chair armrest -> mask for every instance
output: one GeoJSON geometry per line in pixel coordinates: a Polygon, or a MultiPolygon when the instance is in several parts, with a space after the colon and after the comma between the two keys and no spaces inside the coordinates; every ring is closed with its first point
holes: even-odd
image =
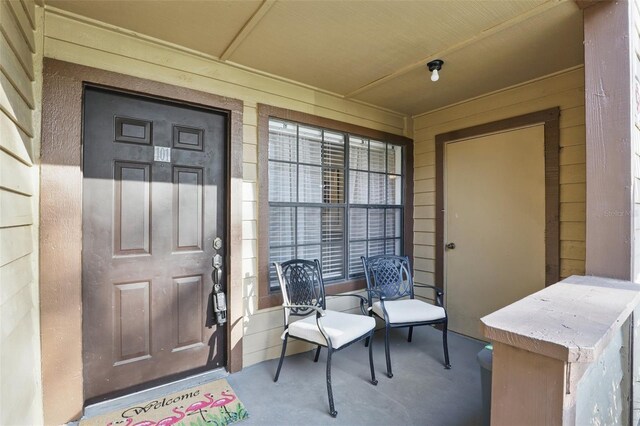
{"type": "Polygon", "coordinates": [[[363,289],[368,292],[370,296],[372,296],[376,297],[381,300],[387,299],[386,298],[386,297],[382,291],[377,289],[363,289]]]}
{"type": "Polygon", "coordinates": [[[363,296],[355,294],[339,294],[335,295],[331,295],[330,297],[355,297],[359,299],[360,301],[360,308],[363,315],[367,315],[367,313],[365,309],[365,303],[368,303],[368,299],[363,296]]]}
{"type": "Polygon", "coordinates": [[[443,306],[442,301],[442,297],[444,294],[443,290],[437,287],[431,285],[421,284],[415,284],[414,282],[414,287],[429,288],[434,290],[436,294],[436,304],[439,306],[443,306]]]}

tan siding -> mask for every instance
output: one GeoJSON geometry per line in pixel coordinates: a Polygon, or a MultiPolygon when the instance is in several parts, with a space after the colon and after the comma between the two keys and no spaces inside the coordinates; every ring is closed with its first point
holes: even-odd
{"type": "MultiPolygon", "coordinates": [[[[329,94],[269,77],[259,75],[216,61],[204,56],[187,53],[148,39],[141,39],[114,28],[97,27],[66,14],[48,11],[46,15],[45,55],[52,58],[208,92],[244,101],[243,122],[243,229],[242,270],[245,303],[243,361],[245,366],[267,359],[279,356],[281,344],[279,337],[282,330],[282,308],[257,311],[258,282],[257,261],[257,201],[260,188],[257,176],[257,104],[262,103],[303,112],[397,134],[404,134],[405,117],[363,104],[345,100],[329,94]]],[[[289,346],[289,354],[309,349],[308,345],[297,343],[289,346]]],[[[337,308],[345,310],[351,307],[339,304],[337,308]]]]}
{"type": "Polygon", "coordinates": [[[0,149],[8,153],[26,164],[31,164],[30,156],[27,145],[30,144],[30,138],[13,123],[4,113],[0,113],[0,140],[0,149]]]}
{"type": "Polygon", "coordinates": [[[32,165],[33,153],[38,151],[41,77],[33,78],[41,72],[33,67],[42,61],[42,9],[37,14],[33,0],[13,1],[0,3],[0,372],[0,424],[39,424],[43,423],[40,372],[40,345],[37,268],[38,214],[38,169],[32,165]],[[34,31],[34,24],[38,15],[41,23],[39,31],[34,31]]]}
{"type": "Polygon", "coordinates": [[[586,185],[584,107],[584,69],[578,68],[513,88],[464,102],[429,113],[414,117],[415,164],[416,176],[414,191],[415,268],[416,282],[431,284],[433,280],[435,249],[433,235],[435,227],[435,135],[442,133],[558,106],[561,110],[560,117],[560,199],[561,277],[584,273],[585,204],[586,185]]]}
{"type": "Polygon", "coordinates": [[[3,190],[0,190],[0,206],[2,206],[0,210],[0,228],[21,226],[33,224],[33,212],[31,204],[31,197],[3,190]]]}
{"type": "Polygon", "coordinates": [[[25,39],[31,51],[35,53],[35,37],[31,22],[20,0],[11,0],[7,2],[15,20],[16,20],[19,28],[21,36],[25,39]]]}
{"type": "Polygon", "coordinates": [[[3,1],[0,4],[0,31],[5,35],[6,39],[18,58],[24,70],[33,81],[35,75],[34,71],[33,54],[27,42],[23,36],[20,28],[13,15],[7,2],[3,1]]]}
{"type": "Polygon", "coordinates": [[[3,34],[0,33],[0,67],[2,71],[16,88],[20,95],[28,103],[30,107],[33,107],[33,96],[32,91],[33,89],[31,79],[26,73],[23,68],[14,52],[10,47],[3,34]]]}

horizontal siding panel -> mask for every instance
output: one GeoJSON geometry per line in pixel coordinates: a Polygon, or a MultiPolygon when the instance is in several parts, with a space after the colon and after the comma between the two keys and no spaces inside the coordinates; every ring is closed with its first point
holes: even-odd
{"type": "Polygon", "coordinates": [[[561,203],[580,202],[586,202],[586,183],[578,183],[576,184],[566,184],[560,186],[560,199],[561,203]]]}
{"type": "Polygon", "coordinates": [[[245,319],[246,322],[244,334],[245,338],[249,335],[254,334],[263,333],[276,328],[282,329],[283,321],[282,307],[274,307],[276,308],[261,310],[256,312],[249,317],[245,319]]]}
{"type": "Polygon", "coordinates": [[[560,208],[560,221],[571,221],[575,222],[577,221],[586,222],[586,207],[585,203],[561,203],[560,208]]]}
{"type": "Polygon", "coordinates": [[[32,226],[21,226],[23,227],[0,228],[0,267],[2,267],[33,252],[32,230],[32,226]]]}
{"type": "Polygon", "coordinates": [[[249,163],[257,163],[257,145],[245,144],[243,144],[243,161],[249,163]]]}
{"type": "Polygon", "coordinates": [[[33,211],[31,201],[32,201],[31,197],[0,189],[0,228],[2,228],[29,225],[33,224],[33,211]]]}
{"type": "Polygon", "coordinates": [[[414,138],[414,156],[417,156],[432,153],[435,155],[435,138],[432,136],[427,136],[423,138],[414,138]]]}
{"type": "Polygon", "coordinates": [[[245,102],[243,110],[243,125],[248,126],[257,126],[258,118],[257,105],[248,103],[250,102],[245,102]]]}
{"type": "MultiPolygon", "coordinates": [[[[35,356],[39,352],[36,346],[38,329],[34,319],[36,315],[26,315],[10,336],[3,340],[0,346],[0,356],[3,379],[1,383],[2,401],[2,410],[0,414],[0,425],[31,424],[24,422],[25,415],[31,414],[25,412],[26,407],[30,406],[38,392],[37,384],[39,380],[34,380],[34,366],[41,361],[35,356]]],[[[41,423],[40,419],[35,424],[41,423]]]]}
{"type": "Polygon", "coordinates": [[[462,117],[454,121],[436,125],[431,130],[433,136],[453,130],[482,124],[498,120],[530,113],[531,112],[542,110],[555,107],[566,108],[572,108],[584,105],[584,87],[575,89],[571,89],[567,91],[543,97],[527,102],[521,102],[511,105],[507,108],[498,110],[494,109],[485,110],[474,107],[474,111],[467,117],[462,117]]]}
{"type": "Polygon", "coordinates": [[[560,240],[582,241],[586,241],[586,227],[584,222],[561,222],[560,227],[560,240]]]}
{"type": "Polygon", "coordinates": [[[429,259],[414,257],[413,264],[415,270],[418,270],[428,272],[434,272],[435,270],[435,262],[433,259],[429,259]]]}
{"type": "Polygon", "coordinates": [[[414,254],[413,252],[414,257],[418,257],[431,259],[435,259],[435,249],[433,246],[423,245],[414,245],[414,254]]]}
{"type": "Polygon", "coordinates": [[[414,193],[429,192],[434,192],[435,190],[435,178],[431,179],[414,180],[414,193]]]}
{"type": "Polygon", "coordinates": [[[417,218],[424,219],[434,219],[435,217],[435,206],[415,206],[413,214],[414,214],[414,218],[419,219],[417,218]]]}
{"type": "Polygon", "coordinates": [[[258,351],[264,348],[281,345],[283,340],[279,339],[283,332],[282,318],[280,320],[280,326],[260,333],[256,333],[244,336],[243,341],[243,351],[246,353],[250,353],[258,351]]]}
{"type": "Polygon", "coordinates": [[[581,125],[582,126],[576,126],[565,128],[560,128],[560,146],[562,147],[578,145],[585,145],[586,141],[586,133],[585,126],[581,125]]]}
{"type": "Polygon", "coordinates": [[[245,220],[257,220],[257,203],[252,201],[243,201],[242,204],[242,218],[245,220]]]}
{"type": "Polygon", "coordinates": [[[571,165],[576,164],[582,164],[586,169],[586,145],[580,145],[568,146],[560,148],[559,160],[561,166],[571,165]]]}
{"type": "Polygon", "coordinates": [[[414,232],[414,244],[428,245],[432,245],[435,246],[435,233],[427,232],[414,232]]]}
{"type": "Polygon", "coordinates": [[[560,166],[560,176],[559,180],[561,185],[563,184],[586,183],[586,166],[583,164],[577,164],[573,165],[560,166]]]}
{"type": "Polygon", "coordinates": [[[435,285],[435,277],[434,273],[416,270],[414,273],[414,279],[416,283],[431,285],[435,285]]]}
{"type": "Polygon", "coordinates": [[[572,275],[585,275],[585,263],[581,260],[561,259],[560,266],[560,270],[561,280],[572,275]]]}
{"type": "Polygon", "coordinates": [[[257,145],[257,127],[255,126],[250,126],[244,125],[243,128],[243,142],[247,144],[256,145],[257,145]]]}
{"type": "MultiPolygon", "coordinates": [[[[244,352],[243,359],[243,367],[245,368],[251,365],[257,364],[257,363],[271,359],[279,358],[281,351],[281,343],[279,345],[261,349],[258,351],[250,353],[244,352]]],[[[286,356],[310,351],[316,347],[315,346],[305,342],[297,340],[291,340],[287,345],[286,356]]],[[[285,374],[286,365],[283,365],[283,374],[285,374]]]]}
{"type": "Polygon", "coordinates": [[[32,53],[35,53],[35,38],[31,22],[20,0],[12,0],[8,2],[9,6],[12,11],[15,19],[21,31],[21,34],[27,43],[32,53]]]}
{"type": "Polygon", "coordinates": [[[31,0],[22,0],[21,3],[26,12],[32,27],[34,30],[36,27],[36,23],[35,25],[36,20],[35,11],[35,1],[31,0]]]}
{"type": "MultiPolygon", "coordinates": [[[[538,98],[528,102],[523,102],[520,98],[516,103],[505,108],[484,108],[478,105],[474,102],[470,102],[468,113],[457,118],[443,122],[439,122],[430,114],[420,118],[431,124],[421,128],[414,133],[414,140],[420,141],[433,140],[439,134],[459,129],[487,123],[550,108],[560,107],[562,116],[562,111],[569,109],[580,108],[584,106],[584,87],[567,90],[547,96],[538,98]]],[[[422,152],[417,149],[416,152],[422,152]]],[[[509,101],[513,102],[513,98],[509,101]]]]}
{"type": "Polygon", "coordinates": [[[431,166],[418,167],[414,168],[414,179],[417,180],[426,179],[430,179],[435,178],[435,165],[431,166]]]}
{"type": "Polygon", "coordinates": [[[32,110],[11,83],[9,82],[4,73],[0,73],[0,85],[4,90],[0,90],[0,109],[6,112],[9,117],[13,121],[26,133],[31,137],[33,135],[32,118],[32,110]]]}
{"type": "Polygon", "coordinates": [[[435,151],[428,152],[424,152],[420,154],[414,155],[414,167],[431,166],[435,166],[436,161],[435,160],[435,151]]]}
{"type": "Polygon", "coordinates": [[[9,9],[9,5],[4,1],[0,1],[0,30],[5,36],[9,44],[19,59],[25,71],[31,80],[34,79],[32,50],[22,35],[19,26],[12,13],[9,9]]]}
{"type": "Polygon", "coordinates": [[[559,122],[560,128],[571,127],[579,125],[585,125],[585,109],[584,105],[575,107],[562,109],[560,116],[559,122]]]}
{"type": "Polygon", "coordinates": [[[34,281],[34,277],[32,263],[32,255],[26,255],[15,260],[1,267],[0,268],[0,306],[27,286],[34,281]]]}
{"type": "Polygon", "coordinates": [[[583,241],[561,241],[560,250],[560,255],[561,259],[566,259],[579,260],[584,261],[586,257],[586,243],[583,241]]]}
{"type": "Polygon", "coordinates": [[[32,110],[34,107],[34,102],[32,82],[29,76],[27,75],[15,54],[8,44],[4,35],[0,32],[0,68],[12,83],[32,110]]]}
{"type": "Polygon", "coordinates": [[[414,196],[414,206],[436,205],[435,204],[435,192],[424,192],[420,193],[416,193],[414,196]]]}
{"type": "Polygon", "coordinates": [[[435,220],[433,219],[421,219],[418,218],[414,219],[414,231],[433,232],[435,232],[435,220]]]}
{"type": "Polygon", "coordinates": [[[35,302],[32,297],[33,293],[31,287],[31,283],[27,283],[21,290],[12,297],[5,301],[0,307],[0,338],[3,341],[13,332],[17,329],[20,324],[24,319],[24,317],[30,313],[32,308],[35,306],[35,302]]]}
{"type": "Polygon", "coordinates": [[[12,122],[4,112],[0,111],[0,139],[0,149],[10,154],[17,159],[28,165],[32,164],[31,158],[27,148],[31,142],[30,138],[12,122]]]}
{"type": "Polygon", "coordinates": [[[0,151],[0,188],[4,188],[18,193],[29,195],[33,195],[33,171],[32,167],[28,166],[23,163],[18,161],[13,157],[9,155],[4,151],[0,151]]]}
{"type": "MultiPolygon", "coordinates": [[[[534,102],[540,98],[551,97],[559,94],[564,98],[571,98],[565,94],[571,92],[580,92],[584,87],[584,68],[581,67],[549,78],[543,81],[536,81],[506,90],[494,93],[481,98],[459,104],[433,112],[414,117],[415,129],[419,130],[429,126],[433,123],[438,122],[442,123],[467,117],[478,111],[493,111],[503,109],[512,109],[515,99],[517,104],[534,102]]],[[[584,94],[582,90],[582,105],[584,102],[584,94]]],[[[565,107],[581,105],[579,104],[565,107]]]]}
{"type": "Polygon", "coordinates": [[[432,288],[427,288],[417,287],[417,285],[414,289],[414,293],[416,297],[423,299],[425,300],[422,300],[428,303],[433,304],[434,304],[435,298],[435,292],[432,288]]]}
{"type": "Polygon", "coordinates": [[[254,163],[245,163],[247,162],[243,163],[243,180],[246,182],[257,182],[257,165],[254,163]]]}

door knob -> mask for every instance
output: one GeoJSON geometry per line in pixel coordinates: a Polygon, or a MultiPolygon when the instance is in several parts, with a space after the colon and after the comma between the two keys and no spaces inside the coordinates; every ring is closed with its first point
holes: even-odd
{"type": "Polygon", "coordinates": [[[445,245],[446,248],[451,250],[455,249],[456,246],[455,243],[451,242],[445,245]]]}

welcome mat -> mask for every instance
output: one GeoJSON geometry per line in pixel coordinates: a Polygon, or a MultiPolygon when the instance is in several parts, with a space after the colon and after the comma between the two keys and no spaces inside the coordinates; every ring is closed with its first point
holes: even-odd
{"type": "Polygon", "coordinates": [[[244,406],[225,379],[215,381],[132,406],[127,408],[80,421],[80,426],[218,426],[227,425],[247,418],[248,414],[244,406]]]}

